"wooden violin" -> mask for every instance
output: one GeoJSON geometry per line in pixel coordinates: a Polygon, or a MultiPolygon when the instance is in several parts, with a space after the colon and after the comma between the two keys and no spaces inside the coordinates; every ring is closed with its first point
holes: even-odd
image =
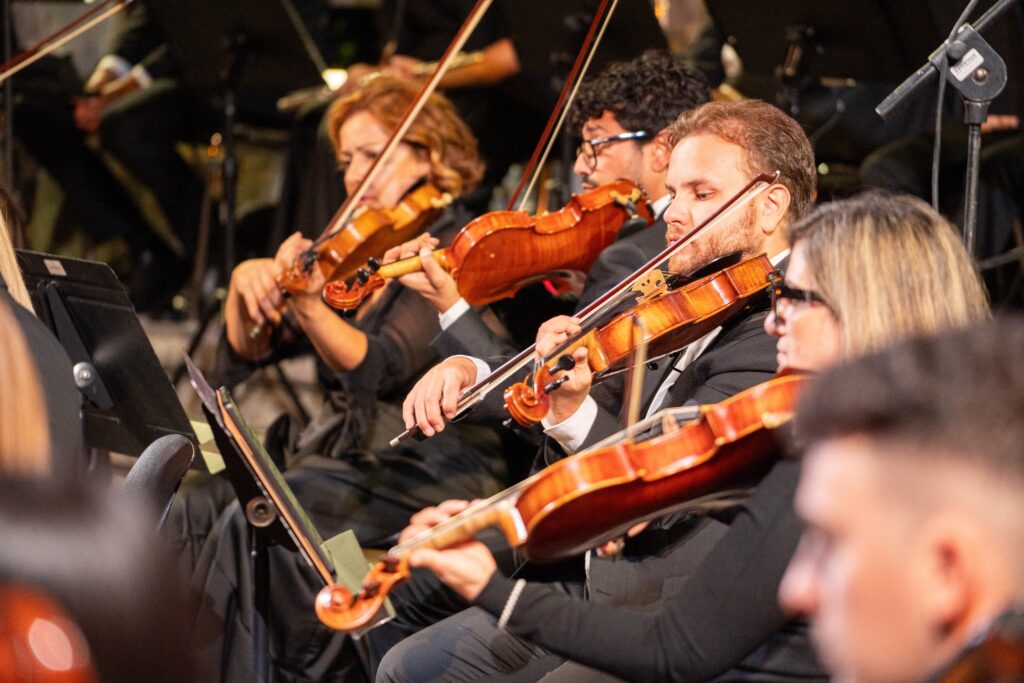
{"type": "Polygon", "coordinates": [[[632,309],[617,316],[605,325],[592,328],[563,345],[530,377],[507,388],[504,393],[505,406],[511,417],[524,427],[540,422],[547,413],[550,402],[548,394],[558,386],[557,375],[572,366],[571,354],[578,348],[588,348],[587,362],[598,381],[604,373],[621,366],[638,342],[644,344],[652,357],[658,357],[674,351],[702,337],[744,308],[754,296],[765,290],[778,274],[766,256],[760,255],[701,278],[673,291],[664,291],[664,281],[659,282],[652,295],[632,309]],[[633,320],[638,318],[643,324],[644,334],[637,339],[632,332],[633,320]]]}
{"type": "Polygon", "coordinates": [[[327,280],[352,278],[366,260],[410,239],[421,232],[436,219],[444,208],[453,201],[452,195],[441,192],[430,184],[422,184],[404,196],[398,205],[390,209],[370,209],[356,215],[346,227],[327,238],[319,241],[297,262],[277,276],[276,280],[280,290],[295,294],[303,291],[311,267],[316,266],[327,280]]]}
{"type": "Polygon", "coordinates": [[[986,630],[971,640],[951,661],[928,677],[924,683],[1015,683],[1024,680],[1024,607],[1016,604],[996,618],[986,630]]]}
{"type": "MultiPolygon", "coordinates": [[[[564,279],[568,273],[585,273],[600,253],[615,240],[619,231],[627,220],[639,219],[650,225],[654,219],[640,189],[630,181],[620,180],[572,197],[565,208],[535,218],[523,211],[497,211],[482,215],[465,226],[456,236],[449,247],[436,250],[434,256],[442,267],[453,275],[461,296],[471,305],[481,305],[513,296],[522,286],[547,279],[564,279]]],[[[370,273],[364,272],[349,285],[340,278],[324,286],[323,297],[330,306],[345,310],[354,309],[373,291],[383,287],[389,279],[421,270],[420,256],[415,256],[384,265],[372,263],[370,273]]]]}
{"type": "Polygon", "coordinates": [[[767,381],[716,404],[672,409],[657,414],[587,451],[566,458],[485,501],[481,501],[426,532],[396,546],[370,570],[359,593],[353,594],[340,585],[322,590],[316,599],[316,612],[323,623],[340,631],[359,630],[373,621],[391,589],[409,576],[408,557],[419,548],[445,548],[467,539],[486,527],[500,528],[510,544],[534,562],[549,562],[575,555],[621,535],[635,524],[681,509],[732,502],[757,482],[778,458],[777,428],[790,421],[799,393],[807,379],[804,375],[786,375],[767,381]],[[635,436],[645,430],[653,435],[639,442],[635,436]]]}
{"type": "Polygon", "coordinates": [[[9,585],[0,589],[0,680],[42,683],[94,683],[100,679],[95,670],[88,644],[80,629],[56,601],[37,589],[24,586],[9,585]]]}

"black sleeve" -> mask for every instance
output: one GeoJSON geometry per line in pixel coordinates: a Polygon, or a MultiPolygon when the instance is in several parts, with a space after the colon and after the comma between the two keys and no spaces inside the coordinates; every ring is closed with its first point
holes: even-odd
{"type": "MultiPolygon", "coordinates": [[[[737,665],[789,621],[777,604],[776,591],[799,537],[799,524],[791,506],[798,474],[797,463],[785,461],[778,463],[744,505],[726,533],[680,592],[664,601],[662,612],[645,614],[613,605],[595,604],[573,598],[543,584],[527,584],[516,603],[507,627],[510,632],[570,659],[631,680],[707,681],[737,665]]],[[[497,616],[503,611],[513,583],[497,572],[475,603],[497,616]]]]}
{"type": "Polygon", "coordinates": [[[503,339],[488,326],[480,312],[471,308],[453,322],[447,329],[441,331],[430,344],[442,359],[455,355],[467,355],[482,359],[495,356],[510,356],[515,354],[516,350],[511,343],[503,339]]]}
{"type": "Polygon", "coordinates": [[[359,366],[341,375],[342,381],[351,396],[375,396],[383,399],[402,398],[415,379],[438,358],[430,346],[430,341],[439,331],[439,323],[433,306],[415,292],[404,288],[396,282],[389,286],[400,288],[387,310],[381,313],[379,324],[362,329],[367,336],[368,347],[366,356],[359,366]]]}

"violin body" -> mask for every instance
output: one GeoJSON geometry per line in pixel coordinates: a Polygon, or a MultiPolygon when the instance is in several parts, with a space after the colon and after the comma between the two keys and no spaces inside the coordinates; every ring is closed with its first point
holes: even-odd
{"type": "Polygon", "coordinates": [[[924,683],[1014,683],[1024,680],[1024,607],[1018,604],[1009,608],[995,620],[985,632],[974,638],[947,664],[927,678],[924,683]]]}
{"type": "Polygon", "coordinates": [[[756,484],[778,458],[777,429],[789,421],[806,376],[790,374],[767,381],[714,405],[701,406],[698,419],[679,425],[674,422],[657,437],[634,443],[627,432],[622,441],[567,457],[488,500],[477,503],[419,537],[403,542],[370,569],[360,592],[354,595],[341,586],[328,587],[317,598],[317,613],[326,625],[347,632],[367,627],[382,607],[389,589],[408,576],[407,556],[419,548],[443,548],[455,545],[487,527],[500,528],[513,548],[518,548],[533,562],[551,562],[575,555],[621,535],[636,524],[670,512],[709,502],[735,499],[737,494],[756,484]]]}
{"type": "MultiPolygon", "coordinates": [[[[770,284],[769,275],[776,272],[766,256],[760,255],[694,281],[679,289],[657,296],[614,318],[607,324],[592,329],[563,348],[558,355],[570,355],[578,348],[585,347],[588,351],[588,365],[597,376],[621,367],[637,343],[646,343],[650,357],[658,357],[672,352],[698,339],[725,322],[748,304],[751,298],[767,288],[770,284]],[[634,331],[634,317],[642,320],[644,333],[638,338],[634,331]]],[[[505,406],[512,417],[524,427],[538,422],[548,413],[549,401],[544,388],[556,379],[557,369],[553,361],[542,367],[532,382],[527,381],[514,384],[505,390],[505,406]]]]}
{"type": "MultiPolygon", "coordinates": [[[[330,238],[314,247],[315,260],[314,264],[328,281],[353,277],[359,269],[369,258],[379,256],[387,250],[412,238],[436,220],[442,211],[452,200],[451,195],[441,192],[431,184],[424,184],[407,194],[397,206],[391,209],[371,209],[357,215],[343,228],[330,238]]],[[[301,263],[296,263],[293,267],[281,273],[277,279],[278,286],[284,291],[295,293],[303,290],[307,276],[301,263]]]]}
{"type": "Polygon", "coordinates": [[[653,218],[637,187],[631,181],[619,180],[572,197],[563,209],[534,218],[521,211],[501,211],[488,213],[469,223],[456,237],[445,255],[461,294],[471,305],[481,305],[513,296],[523,286],[546,279],[563,280],[571,273],[585,274],[601,252],[615,241],[618,232],[630,215],[625,206],[626,200],[636,203],[636,212],[650,225],[653,218]]]}
{"type": "Polygon", "coordinates": [[[700,503],[732,497],[756,484],[777,460],[780,450],[775,429],[789,420],[806,376],[788,375],[765,382],[714,405],[701,407],[701,417],[673,431],[636,443],[624,442],[571,456],[544,469],[543,475],[518,497],[517,506],[528,534],[521,550],[533,562],[551,562],[575,555],[625,534],[628,529],[640,522],[700,503]]]}
{"type": "MultiPolygon", "coordinates": [[[[456,282],[460,295],[471,305],[482,305],[514,296],[523,286],[545,280],[565,283],[578,274],[586,273],[601,252],[613,242],[626,220],[636,215],[650,225],[653,218],[639,188],[631,181],[619,180],[572,197],[564,208],[534,218],[524,211],[496,211],[485,214],[468,223],[456,236],[450,246],[433,252],[438,263],[450,273],[456,282]]],[[[356,308],[370,292],[383,286],[387,279],[418,271],[421,264],[417,256],[382,266],[359,283],[329,282],[324,290],[324,298],[332,306],[345,310],[356,308]]]]}

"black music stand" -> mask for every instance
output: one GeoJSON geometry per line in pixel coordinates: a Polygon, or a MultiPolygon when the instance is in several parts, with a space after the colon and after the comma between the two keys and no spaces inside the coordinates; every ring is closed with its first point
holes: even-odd
{"type": "Polygon", "coordinates": [[[86,400],[83,405],[85,441],[92,452],[111,451],[137,456],[156,438],[169,434],[181,434],[198,447],[198,441],[184,410],[141,325],[126,292],[114,273],[106,264],[67,257],[18,250],[17,257],[37,315],[54,333],[67,352],[74,367],[75,381],[86,400]]]}
{"type": "MultiPolygon", "coordinates": [[[[270,456],[243,417],[228,389],[213,390],[187,354],[185,361],[192,384],[202,401],[204,412],[224,461],[226,471],[244,512],[250,529],[250,555],[253,571],[254,620],[253,627],[253,667],[260,681],[266,683],[270,680],[269,643],[269,560],[267,552],[270,545],[279,545],[292,552],[298,552],[314,571],[329,574],[355,593],[359,590],[367,568],[362,552],[350,530],[327,543],[339,542],[332,555],[270,456]]],[[[387,621],[393,613],[389,604],[386,612],[374,625],[387,621]]],[[[365,652],[357,647],[364,665],[368,665],[365,652]]]]}

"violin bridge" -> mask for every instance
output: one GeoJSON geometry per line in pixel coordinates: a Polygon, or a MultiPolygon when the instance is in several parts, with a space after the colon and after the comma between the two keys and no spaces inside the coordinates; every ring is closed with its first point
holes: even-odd
{"type": "Polygon", "coordinates": [[[667,279],[664,273],[658,269],[653,269],[648,272],[632,286],[630,291],[637,292],[636,304],[643,303],[667,293],[668,289],[667,279]]]}
{"type": "Polygon", "coordinates": [[[661,422],[661,429],[663,436],[677,432],[680,428],[680,424],[668,413],[662,415],[661,422]]]}
{"type": "Polygon", "coordinates": [[[612,191],[610,194],[612,201],[621,206],[625,207],[638,201],[643,196],[642,191],[638,188],[634,188],[627,194],[620,193],[616,191],[612,191]]]}

